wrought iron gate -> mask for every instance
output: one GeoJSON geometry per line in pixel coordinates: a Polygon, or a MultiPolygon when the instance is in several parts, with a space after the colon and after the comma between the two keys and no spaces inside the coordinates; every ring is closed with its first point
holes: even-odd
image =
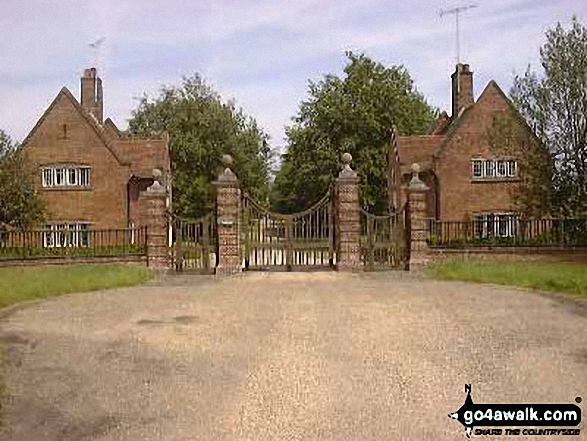
{"type": "Polygon", "coordinates": [[[183,219],[178,217],[172,218],[173,252],[173,260],[176,271],[181,272],[185,271],[205,273],[213,273],[217,265],[218,253],[217,247],[216,220],[215,213],[211,213],[198,219],[183,219]]]}
{"type": "MultiPolygon", "coordinates": [[[[242,198],[242,203],[238,210],[237,232],[240,238],[240,258],[245,270],[290,270],[336,269],[340,246],[337,220],[341,214],[337,213],[336,193],[333,187],[329,193],[313,206],[305,211],[293,214],[282,214],[268,211],[247,195],[242,198]]],[[[360,255],[364,271],[398,269],[409,269],[410,235],[410,224],[409,203],[400,212],[378,216],[359,209],[360,234],[356,241],[360,241],[360,255]]],[[[177,272],[214,273],[219,263],[219,243],[217,231],[217,216],[214,212],[198,219],[171,218],[173,244],[172,249],[173,264],[177,272]]]]}
{"type": "Polygon", "coordinates": [[[360,214],[361,222],[361,255],[365,271],[371,271],[393,269],[409,269],[409,253],[410,249],[408,240],[409,236],[409,213],[406,206],[400,212],[384,215],[375,215],[367,212],[362,209],[360,214]]]}
{"type": "Polygon", "coordinates": [[[243,209],[244,257],[245,269],[285,269],[283,270],[333,268],[335,264],[334,225],[332,197],[328,194],[312,207],[302,212],[293,214],[282,214],[271,212],[263,208],[255,201],[246,195],[243,199],[243,209]]]}

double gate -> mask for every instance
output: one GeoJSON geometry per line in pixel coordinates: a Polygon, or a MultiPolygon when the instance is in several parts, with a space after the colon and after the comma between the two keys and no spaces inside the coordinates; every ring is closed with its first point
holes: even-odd
{"type": "MultiPolygon", "coordinates": [[[[308,210],[293,214],[283,214],[272,212],[266,209],[248,195],[243,196],[240,211],[238,232],[240,236],[242,265],[245,270],[301,270],[336,269],[339,244],[337,231],[335,193],[331,191],[308,210]]],[[[361,257],[365,271],[388,269],[409,269],[409,214],[404,207],[400,212],[378,217],[361,209],[360,214],[360,235],[361,257]]],[[[183,272],[213,273],[218,263],[217,219],[214,212],[195,220],[177,218],[171,218],[173,245],[173,260],[176,271],[183,272]]]]}
{"type": "Polygon", "coordinates": [[[335,241],[333,211],[333,206],[330,195],[327,195],[309,209],[299,213],[291,214],[282,214],[270,212],[262,207],[255,201],[246,195],[243,201],[244,268],[248,270],[257,269],[319,269],[334,268],[335,262],[335,241]]]}

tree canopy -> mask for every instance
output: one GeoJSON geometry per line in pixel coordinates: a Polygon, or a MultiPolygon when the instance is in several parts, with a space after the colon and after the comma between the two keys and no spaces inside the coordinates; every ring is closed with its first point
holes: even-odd
{"type": "Polygon", "coordinates": [[[45,213],[45,204],[36,191],[34,183],[34,173],[24,160],[21,148],[4,132],[0,129],[0,229],[7,226],[15,228],[30,228],[39,222],[43,221],[45,213]]]}
{"type": "Polygon", "coordinates": [[[291,126],[286,129],[287,152],[282,155],[282,165],[276,177],[271,197],[274,208],[284,212],[299,211],[318,201],[326,192],[330,183],[339,171],[341,154],[347,151],[353,155],[353,168],[358,172],[361,179],[361,193],[363,205],[377,212],[383,212],[387,205],[387,152],[392,128],[395,124],[402,135],[421,134],[427,130],[437,115],[437,111],[427,104],[423,96],[414,88],[413,81],[404,66],[387,67],[363,55],[356,55],[349,52],[343,76],[327,75],[318,82],[309,81],[307,101],[302,102],[291,126]]]}
{"type": "Polygon", "coordinates": [[[197,73],[190,77],[184,78],[180,86],[164,86],[157,97],[153,98],[146,96],[142,97],[129,122],[129,134],[141,136],[153,136],[165,131],[169,134],[173,177],[172,181],[174,213],[187,217],[198,217],[212,210],[214,205],[212,182],[217,178],[222,166],[221,161],[222,154],[231,154],[234,159],[234,169],[241,183],[241,187],[262,201],[267,199],[270,151],[268,143],[268,135],[261,130],[254,119],[248,116],[240,109],[236,109],[234,104],[223,102],[220,97],[197,73]]]}
{"type": "Polygon", "coordinates": [[[570,27],[567,31],[560,23],[546,32],[546,42],[540,49],[542,70],[537,73],[529,67],[524,75],[516,77],[511,92],[514,103],[531,128],[550,153],[553,161],[552,186],[552,205],[555,213],[570,216],[587,216],[587,29],[574,17],[570,27]]]}

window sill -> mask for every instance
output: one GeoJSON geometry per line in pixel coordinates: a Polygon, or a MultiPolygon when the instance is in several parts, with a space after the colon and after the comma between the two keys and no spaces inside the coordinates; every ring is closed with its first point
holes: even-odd
{"type": "Polygon", "coordinates": [[[471,183],[490,183],[511,182],[516,182],[520,181],[520,177],[471,177],[470,180],[471,183]]]}
{"type": "Polygon", "coordinates": [[[56,191],[88,191],[93,190],[93,186],[80,187],[82,186],[61,186],[59,187],[42,187],[43,192],[44,191],[51,191],[49,192],[56,191]]]}

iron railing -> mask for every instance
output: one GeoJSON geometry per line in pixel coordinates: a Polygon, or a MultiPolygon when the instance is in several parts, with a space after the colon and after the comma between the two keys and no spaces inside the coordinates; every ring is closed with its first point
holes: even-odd
{"type": "Polygon", "coordinates": [[[110,229],[68,229],[0,230],[0,260],[21,259],[74,258],[144,256],[147,252],[147,227],[138,227],[136,228],[110,229]]]}
{"type": "Polygon", "coordinates": [[[505,219],[461,221],[447,221],[429,220],[429,246],[436,247],[495,246],[507,247],[512,246],[547,246],[570,247],[587,247],[587,219],[521,219],[503,218],[505,219]]]}

